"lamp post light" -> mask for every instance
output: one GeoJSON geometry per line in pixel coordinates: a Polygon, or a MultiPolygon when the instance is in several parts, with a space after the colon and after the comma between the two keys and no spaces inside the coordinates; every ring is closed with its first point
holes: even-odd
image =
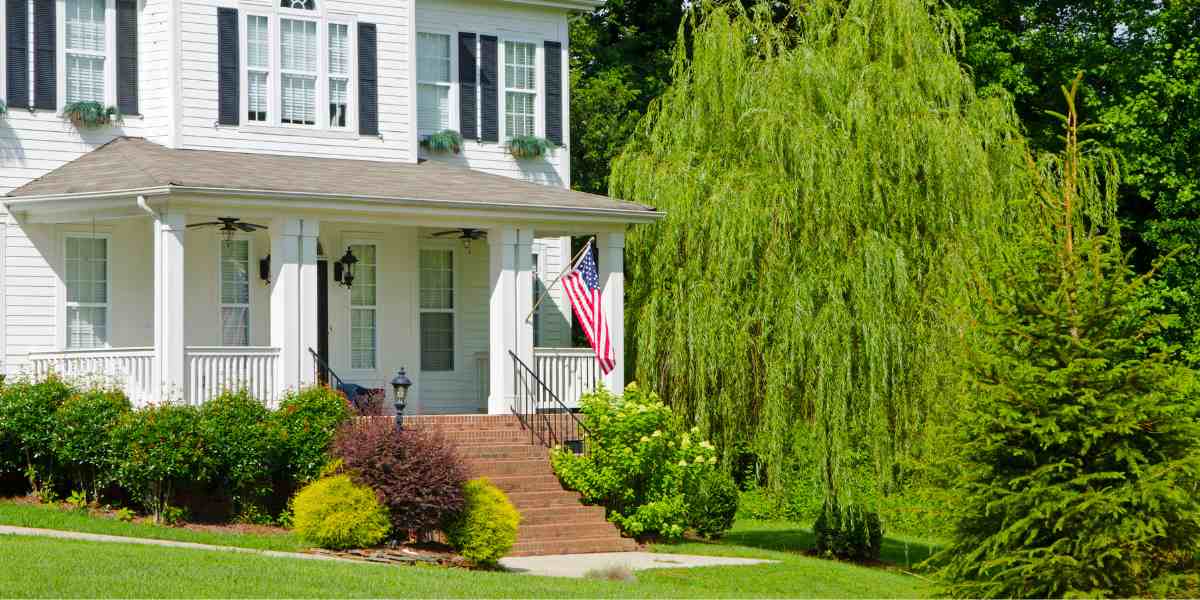
{"type": "Polygon", "coordinates": [[[394,404],[396,412],[396,424],[397,430],[403,430],[403,412],[406,406],[406,401],[408,390],[413,383],[407,376],[402,366],[397,375],[391,381],[394,393],[394,404]]]}

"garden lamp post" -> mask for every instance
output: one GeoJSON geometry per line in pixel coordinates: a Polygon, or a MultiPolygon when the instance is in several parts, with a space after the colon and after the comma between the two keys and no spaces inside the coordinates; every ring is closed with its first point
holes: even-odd
{"type": "Polygon", "coordinates": [[[391,381],[394,393],[394,404],[396,412],[396,424],[397,430],[403,430],[403,412],[406,406],[406,399],[409,387],[413,384],[406,374],[403,366],[391,381]]]}

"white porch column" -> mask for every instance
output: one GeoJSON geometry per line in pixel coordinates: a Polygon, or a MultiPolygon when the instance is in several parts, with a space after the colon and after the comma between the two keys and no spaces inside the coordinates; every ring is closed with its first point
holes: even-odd
{"type": "Polygon", "coordinates": [[[160,387],[159,392],[161,400],[181,399],[188,402],[186,380],[185,331],[185,248],[186,212],[164,212],[155,217],[153,223],[154,267],[154,313],[155,349],[154,376],[160,387]]]}
{"type": "Polygon", "coordinates": [[[271,345],[280,349],[277,392],[312,385],[315,381],[315,366],[308,349],[317,347],[317,237],[319,233],[319,220],[291,217],[274,218],[270,227],[271,245],[271,264],[270,317],[271,345]]]}
{"type": "Polygon", "coordinates": [[[533,338],[532,319],[526,320],[532,306],[532,231],[506,226],[489,230],[490,291],[489,314],[489,365],[490,391],[488,403],[488,414],[509,414],[517,393],[514,365],[509,353],[513,352],[532,369],[533,361],[533,338]]]}
{"type": "Polygon", "coordinates": [[[608,232],[597,235],[599,276],[602,289],[602,308],[609,327],[614,352],[615,368],[604,377],[604,384],[611,392],[620,393],[625,387],[624,361],[624,232],[608,232]]]}

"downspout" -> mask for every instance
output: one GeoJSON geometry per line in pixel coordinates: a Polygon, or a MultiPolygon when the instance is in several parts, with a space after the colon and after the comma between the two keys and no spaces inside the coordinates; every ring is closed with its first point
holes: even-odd
{"type": "Polygon", "coordinates": [[[138,207],[145,211],[151,216],[157,220],[161,216],[154,209],[150,207],[144,195],[137,195],[137,203],[138,207]]]}

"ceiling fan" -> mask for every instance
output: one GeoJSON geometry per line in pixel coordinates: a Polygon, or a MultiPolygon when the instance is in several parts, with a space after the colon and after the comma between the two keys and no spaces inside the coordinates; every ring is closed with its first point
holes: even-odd
{"type": "Polygon", "coordinates": [[[219,226],[218,230],[222,233],[226,240],[232,240],[234,234],[240,231],[249,233],[258,230],[267,229],[267,226],[241,222],[240,218],[232,217],[219,217],[217,221],[198,223],[188,225],[188,228],[211,226],[219,226]]]}
{"type": "Polygon", "coordinates": [[[466,251],[470,254],[470,246],[472,241],[486,239],[487,233],[485,230],[473,228],[462,228],[432,233],[432,237],[443,237],[458,234],[457,239],[461,240],[466,251]]]}

